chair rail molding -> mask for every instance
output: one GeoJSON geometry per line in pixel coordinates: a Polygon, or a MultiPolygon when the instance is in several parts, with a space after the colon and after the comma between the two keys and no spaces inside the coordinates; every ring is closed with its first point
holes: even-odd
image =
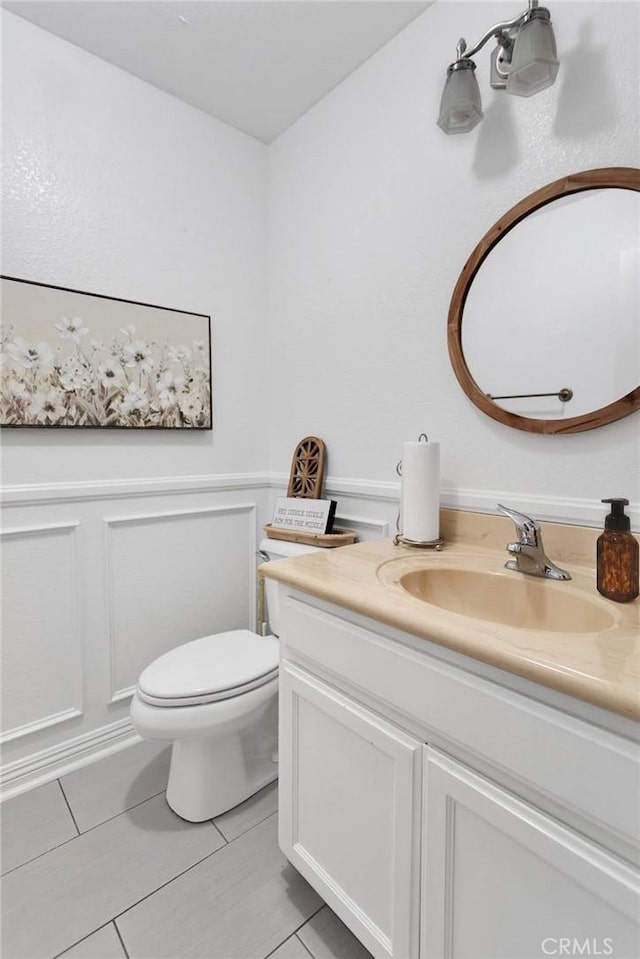
{"type": "MultiPolygon", "coordinates": [[[[441,506],[445,508],[476,512],[495,513],[496,504],[507,497],[514,508],[544,520],[572,525],[601,526],[604,514],[601,500],[535,494],[524,491],[496,490],[482,490],[460,487],[442,486],[440,496],[441,506]]],[[[376,481],[355,478],[330,476],[325,479],[325,495],[399,504],[400,496],[400,483],[396,481],[376,481]]],[[[626,511],[630,517],[633,529],[640,530],[640,502],[631,502],[626,511]]],[[[286,473],[269,473],[269,488],[279,489],[287,485],[286,473]]]]}
{"type": "MultiPolygon", "coordinates": [[[[121,499],[190,493],[244,490],[276,491],[287,487],[289,474],[278,472],[245,472],[187,476],[170,476],[41,484],[19,484],[2,487],[1,502],[4,507],[39,505],[90,500],[121,499]]],[[[556,522],[599,526],[602,519],[602,506],[597,500],[534,494],[523,491],[498,490],[492,491],[446,486],[441,489],[441,503],[443,507],[480,512],[494,512],[496,503],[507,496],[516,509],[533,512],[541,519],[556,522]]],[[[400,484],[396,481],[369,480],[362,478],[328,476],[325,480],[325,495],[397,504],[400,496],[400,484]]],[[[634,529],[640,529],[640,502],[632,502],[628,511],[634,529]]]]}
{"type": "Polygon", "coordinates": [[[108,499],[126,499],[140,497],[214,491],[218,492],[234,490],[264,489],[269,486],[268,473],[238,473],[130,478],[107,480],[74,481],[43,484],[26,484],[6,485],[2,487],[1,505],[8,507],[51,504],[72,501],[108,499]]]}

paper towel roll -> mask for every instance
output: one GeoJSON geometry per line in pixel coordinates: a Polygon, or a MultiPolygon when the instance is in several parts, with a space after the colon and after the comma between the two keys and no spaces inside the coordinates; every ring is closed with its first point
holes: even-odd
{"type": "Polygon", "coordinates": [[[405,538],[417,542],[431,542],[439,538],[440,474],[440,443],[413,441],[403,443],[401,486],[401,521],[402,533],[405,538]]]}

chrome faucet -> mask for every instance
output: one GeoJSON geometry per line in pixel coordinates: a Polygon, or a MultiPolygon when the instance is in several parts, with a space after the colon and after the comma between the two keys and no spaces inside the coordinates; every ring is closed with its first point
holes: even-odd
{"type": "Polygon", "coordinates": [[[534,576],[549,578],[556,580],[571,580],[571,575],[566,571],[559,568],[545,555],[540,527],[536,521],[518,512],[497,504],[496,508],[515,522],[519,537],[518,542],[509,543],[505,549],[516,558],[505,562],[505,568],[534,576]]]}

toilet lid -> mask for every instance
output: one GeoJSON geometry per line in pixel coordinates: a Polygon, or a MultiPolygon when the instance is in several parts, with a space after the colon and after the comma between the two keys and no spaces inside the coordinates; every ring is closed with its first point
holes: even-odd
{"type": "Polygon", "coordinates": [[[278,640],[272,636],[261,637],[248,630],[235,630],[204,637],[177,647],[155,660],[142,672],[138,684],[138,693],[144,701],[159,705],[193,705],[232,697],[264,684],[277,675],[279,648],[278,640]]]}

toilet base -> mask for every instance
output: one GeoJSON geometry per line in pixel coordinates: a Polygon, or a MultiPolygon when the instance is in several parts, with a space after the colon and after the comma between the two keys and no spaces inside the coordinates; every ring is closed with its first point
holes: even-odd
{"type": "Polygon", "coordinates": [[[212,819],[247,799],[261,788],[277,778],[277,765],[270,760],[277,746],[277,694],[278,682],[275,678],[261,686],[235,697],[193,706],[155,706],[144,702],[136,691],[130,705],[130,716],[135,729],[145,739],[173,742],[166,801],[178,816],[190,822],[200,822],[212,819]]]}
{"type": "Polygon", "coordinates": [[[215,739],[188,741],[177,741],[173,744],[169,777],[166,794],[167,803],[178,816],[190,822],[201,822],[212,819],[244,801],[260,789],[277,779],[278,768],[268,755],[246,757],[241,735],[237,734],[215,739]]]}

